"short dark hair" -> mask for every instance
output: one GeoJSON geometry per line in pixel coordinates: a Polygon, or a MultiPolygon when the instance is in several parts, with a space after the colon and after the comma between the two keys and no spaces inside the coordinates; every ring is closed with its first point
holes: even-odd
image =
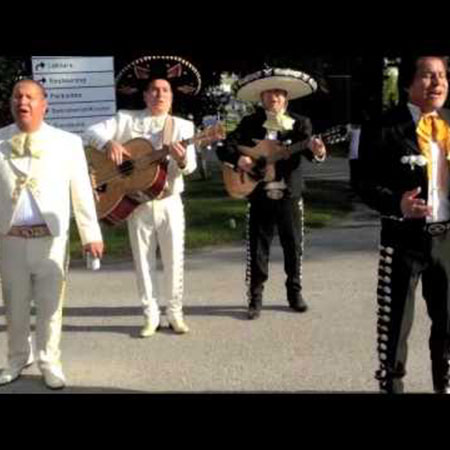
{"type": "Polygon", "coordinates": [[[22,83],[29,83],[33,84],[38,87],[41,92],[44,99],[47,98],[47,93],[45,87],[39,82],[35,80],[31,79],[24,78],[17,81],[14,85],[12,91],[12,95],[17,85],[21,84],[22,83]]]}
{"type": "Polygon", "coordinates": [[[401,58],[401,62],[399,68],[399,75],[398,82],[399,90],[402,91],[409,88],[413,81],[416,74],[419,59],[430,57],[435,58],[441,59],[444,64],[446,71],[448,71],[448,56],[418,55],[408,55],[401,58]]]}

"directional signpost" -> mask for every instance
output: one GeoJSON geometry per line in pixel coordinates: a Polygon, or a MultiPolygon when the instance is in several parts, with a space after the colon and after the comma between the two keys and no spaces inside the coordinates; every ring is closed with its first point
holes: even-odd
{"type": "Polygon", "coordinates": [[[47,123],[74,133],[82,134],[89,125],[108,118],[114,115],[116,111],[116,103],[114,79],[113,57],[64,57],[56,56],[40,57],[34,56],[32,60],[33,79],[39,81],[46,89],[49,108],[45,119],[47,123]]]}

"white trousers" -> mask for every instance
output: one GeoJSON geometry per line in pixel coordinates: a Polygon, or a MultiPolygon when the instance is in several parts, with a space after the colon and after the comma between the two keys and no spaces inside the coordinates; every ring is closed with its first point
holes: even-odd
{"type": "Polygon", "coordinates": [[[128,229],[135,267],[137,280],[137,286],[145,317],[153,323],[159,323],[160,315],[159,303],[160,291],[158,284],[156,252],[159,244],[163,266],[164,293],[167,302],[166,313],[169,319],[182,318],[182,302],[184,282],[184,248],[185,222],[183,205],[180,195],[174,194],[163,199],[146,202],[138,207],[131,215],[128,220],[128,229]]]}
{"type": "Polygon", "coordinates": [[[17,237],[0,236],[0,268],[2,280],[2,289],[7,329],[8,347],[8,366],[13,369],[19,369],[33,360],[33,355],[30,330],[30,318],[31,300],[33,300],[36,308],[35,334],[38,366],[41,370],[51,367],[60,367],[60,345],[62,322],[62,311],[67,269],[67,237],[46,237],[26,239],[17,237]]]}

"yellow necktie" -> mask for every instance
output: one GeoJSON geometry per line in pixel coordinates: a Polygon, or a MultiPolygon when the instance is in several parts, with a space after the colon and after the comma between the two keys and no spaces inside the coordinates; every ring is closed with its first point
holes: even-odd
{"type": "Polygon", "coordinates": [[[444,152],[446,159],[448,158],[448,153],[450,149],[449,140],[450,136],[448,123],[436,114],[432,115],[428,114],[429,115],[422,115],[418,123],[416,131],[419,147],[422,153],[428,161],[427,168],[428,177],[430,180],[432,175],[431,141],[435,141],[438,145],[440,149],[444,152]]]}
{"type": "Polygon", "coordinates": [[[28,156],[32,158],[40,158],[41,150],[37,148],[35,143],[32,138],[31,134],[25,133],[21,133],[16,135],[11,139],[12,151],[12,158],[19,158],[26,157],[28,156]]]}

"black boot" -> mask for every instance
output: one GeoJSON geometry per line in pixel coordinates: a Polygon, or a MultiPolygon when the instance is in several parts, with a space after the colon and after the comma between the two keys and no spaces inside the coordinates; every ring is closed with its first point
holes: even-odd
{"type": "Polygon", "coordinates": [[[436,360],[432,360],[432,372],[433,388],[435,393],[440,394],[450,394],[450,385],[449,362],[446,358],[436,360]]]}
{"type": "Polygon", "coordinates": [[[382,381],[381,380],[379,385],[380,387],[380,393],[391,394],[403,394],[404,392],[404,385],[402,380],[397,378],[392,378],[394,379],[387,379],[382,381]]]}
{"type": "Polygon", "coordinates": [[[376,371],[375,375],[375,379],[379,381],[379,385],[380,393],[393,394],[402,394],[404,391],[404,386],[403,379],[405,372],[403,365],[399,364],[399,367],[396,372],[396,376],[393,376],[393,370],[391,370],[389,376],[387,373],[387,369],[384,367],[376,371]]]}
{"type": "Polygon", "coordinates": [[[247,315],[249,320],[253,320],[259,318],[261,313],[262,303],[261,301],[256,301],[252,300],[249,304],[248,311],[248,315],[247,315]]]}
{"type": "Polygon", "coordinates": [[[308,308],[308,306],[300,293],[295,296],[291,297],[288,298],[288,301],[290,308],[297,312],[301,312],[299,313],[305,312],[308,308]]]}

